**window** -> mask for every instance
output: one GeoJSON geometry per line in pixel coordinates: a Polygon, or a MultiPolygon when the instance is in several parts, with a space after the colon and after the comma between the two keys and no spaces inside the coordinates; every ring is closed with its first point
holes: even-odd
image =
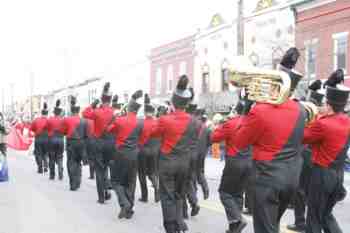
{"type": "Polygon", "coordinates": [[[173,82],[174,78],[173,69],[173,65],[169,65],[167,71],[167,89],[168,93],[171,93],[173,89],[173,82]]]}
{"type": "Polygon", "coordinates": [[[222,85],[222,91],[227,91],[229,88],[228,76],[229,78],[228,64],[227,60],[224,60],[224,63],[223,61],[221,69],[222,83],[221,81],[222,85]]]}
{"type": "Polygon", "coordinates": [[[161,94],[161,89],[162,85],[161,87],[162,81],[161,83],[162,75],[162,69],[160,68],[158,68],[156,72],[156,79],[155,94],[157,95],[161,94]]]}
{"type": "Polygon", "coordinates": [[[318,39],[314,39],[305,42],[305,70],[308,80],[314,79],[316,76],[316,55],[317,51],[318,39]]]}
{"type": "Polygon", "coordinates": [[[348,32],[344,32],[346,33],[342,33],[334,34],[333,37],[333,43],[334,61],[333,59],[334,66],[334,70],[337,69],[343,69],[346,74],[347,72],[346,65],[347,61],[347,57],[348,37],[348,32]]]}
{"type": "Polygon", "coordinates": [[[91,89],[89,90],[88,91],[88,99],[89,103],[92,103],[96,98],[96,94],[97,90],[95,89],[91,89]]]}
{"type": "Polygon", "coordinates": [[[180,63],[179,76],[183,75],[187,73],[187,63],[184,61],[183,61],[180,63]]]}
{"type": "Polygon", "coordinates": [[[203,73],[202,82],[202,93],[208,93],[209,91],[209,73],[203,73]]]}

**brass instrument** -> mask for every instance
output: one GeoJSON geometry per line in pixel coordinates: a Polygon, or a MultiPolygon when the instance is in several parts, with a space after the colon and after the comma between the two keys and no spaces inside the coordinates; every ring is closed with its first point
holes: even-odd
{"type": "MultiPolygon", "coordinates": [[[[289,76],[286,72],[282,71],[274,70],[269,70],[253,67],[248,70],[237,70],[231,66],[229,69],[229,79],[231,84],[237,87],[245,88],[248,95],[248,99],[255,102],[264,103],[268,103],[278,105],[283,103],[288,100],[290,95],[291,81],[289,76]]],[[[300,102],[304,107],[307,113],[307,117],[306,122],[307,124],[316,119],[318,112],[319,114],[318,108],[316,105],[310,102],[300,102]]]]}
{"type": "Polygon", "coordinates": [[[289,76],[286,72],[274,70],[270,70],[262,69],[254,67],[247,70],[238,70],[232,67],[229,67],[229,79],[231,84],[237,87],[241,87],[245,89],[248,95],[249,100],[257,102],[274,104],[278,105],[283,103],[289,98],[291,82],[289,76]]]}
{"type": "Polygon", "coordinates": [[[308,124],[310,123],[317,118],[318,113],[319,115],[319,110],[317,106],[311,102],[307,102],[301,101],[300,103],[303,105],[306,111],[307,115],[307,116],[305,121],[307,125],[308,124]]]}

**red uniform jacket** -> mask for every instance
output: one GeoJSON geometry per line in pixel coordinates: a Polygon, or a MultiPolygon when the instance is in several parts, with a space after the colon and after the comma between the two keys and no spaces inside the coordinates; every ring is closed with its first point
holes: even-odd
{"type": "Polygon", "coordinates": [[[347,150],[349,146],[350,128],[350,118],[344,113],[339,114],[324,116],[312,122],[309,126],[305,128],[304,135],[304,144],[311,144],[312,154],[312,163],[322,167],[328,168],[334,165],[343,165],[346,155],[347,150]]]}
{"type": "Polygon", "coordinates": [[[235,133],[233,133],[237,130],[242,119],[241,117],[236,117],[227,121],[223,124],[216,128],[212,134],[211,137],[212,142],[218,142],[225,141],[225,145],[226,155],[230,157],[233,157],[237,155],[239,151],[237,149],[234,144],[235,140],[235,133]]]}
{"type": "Polygon", "coordinates": [[[94,127],[94,134],[96,138],[101,138],[106,131],[107,131],[107,127],[112,123],[113,114],[114,112],[111,106],[102,106],[99,108],[93,109],[91,106],[86,108],[83,112],[83,117],[94,121],[95,126],[94,127]]]}
{"type": "Polygon", "coordinates": [[[47,127],[48,129],[48,136],[51,137],[57,135],[55,136],[60,136],[57,134],[60,134],[60,131],[62,127],[63,122],[63,118],[62,117],[54,116],[49,118],[48,119],[47,127]]]}
{"type": "Polygon", "coordinates": [[[47,117],[42,116],[35,119],[32,123],[30,129],[30,131],[34,132],[35,136],[36,137],[43,136],[47,136],[47,117]]]}
{"type": "Polygon", "coordinates": [[[156,127],[152,133],[152,137],[159,137],[161,140],[161,154],[166,155],[180,155],[190,153],[190,146],[193,140],[195,140],[198,135],[197,129],[191,116],[185,112],[180,110],[175,110],[175,111],[167,115],[160,117],[156,126],[156,127]]]}
{"type": "Polygon", "coordinates": [[[297,156],[302,146],[303,131],[305,124],[305,120],[306,114],[304,108],[298,103],[292,100],[289,100],[280,105],[265,104],[259,103],[252,107],[247,116],[243,118],[242,123],[235,135],[235,145],[238,150],[244,149],[249,145],[253,145],[253,159],[259,161],[269,161],[277,159],[280,160],[286,159],[297,156]]]}
{"type": "Polygon", "coordinates": [[[62,126],[61,131],[62,134],[66,135],[67,139],[83,139],[84,137],[84,135],[78,135],[77,132],[79,126],[81,121],[81,119],[80,117],[76,115],[77,116],[71,116],[64,118],[62,126]]]}
{"type": "Polygon", "coordinates": [[[129,112],[126,116],[118,117],[113,124],[109,126],[107,131],[114,134],[116,137],[115,142],[117,150],[122,153],[136,153],[135,157],[138,152],[138,143],[142,130],[143,125],[141,120],[138,120],[135,113],[129,112]]]}
{"type": "Polygon", "coordinates": [[[142,146],[143,146],[150,140],[152,132],[153,132],[154,128],[156,128],[157,121],[152,117],[146,117],[143,122],[143,128],[142,133],[139,140],[139,145],[142,146]]]}

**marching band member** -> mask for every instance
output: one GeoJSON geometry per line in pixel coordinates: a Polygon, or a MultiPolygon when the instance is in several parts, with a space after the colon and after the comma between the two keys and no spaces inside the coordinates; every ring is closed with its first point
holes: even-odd
{"type": "Polygon", "coordinates": [[[193,98],[193,94],[187,87],[189,81],[186,75],[180,77],[175,90],[172,96],[172,103],[175,109],[174,111],[159,118],[157,126],[151,136],[160,138],[161,142],[159,166],[160,197],[163,216],[163,225],[167,233],[174,233],[187,231],[188,228],[183,218],[183,203],[186,193],[186,177],[187,179],[190,163],[190,147],[192,140],[196,140],[197,135],[196,126],[191,116],[185,112],[186,107],[193,98]]]}
{"type": "Polygon", "coordinates": [[[32,123],[30,127],[30,131],[34,132],[35,137],[34,150],[35,159],[38,167],[38,173],[40,173],[47,172],[48,168],[48,133],[47,124],[48,108],[47,103],[44,103],[44,104],[43,108],[41,112],[41,116],[35,119],[32,123]]]}
{"type": "Polygon", "coordinates": [[[314,121],[304,129],[304,143],[310,144],[312,152],[312,165],[310,178],[308,187],[307,202],[308,207],[306,225],[306,233],[337,232],[342,232],[335,218],[332,213],[333,209],[337,202],[345,198],[346,192],[343,186],[344,172],[344,164],[350,141],[350,119],[344,112],[344,108],[347,103],[350,91],[350,89],[338,84],[344,81],[343,70],[337,70],[331,76],[325,84],[326,88],[326,110],[322,116],[314,121]]]}
{"type": "Polygon", "coordinates": [[[101,100],[102,104],[98,108],[99,100],[96,100],[88,107],[83,111],[83,117],[90,120],[94,121],[95,152],[95,159],[96,185],[98,197],[98,204],[104,204],[105,200],[109,200],[112,196],[108,190],[107,179],[108,181],[108,171],[107,171],[109,163],[114,153],[114,136],[107,131],[107,129],[113,120],[113,110],[111,106],[112,94],[109,89],[110,89],[110,83],[107,82],[104,86],[102,95],[101,100]]]}
{"type": "Polygon", "coordinates": [[[63,163],[64,141],[64,137],[60,131],[61,127],[62,127],[63,119],[61,116],[62,110],[60,107],[60,100],[56,100],[56,105],[54,109],[54,116],[50,117],[47,122],[48,127],[49,145],[49,168],[50,178],[51,180],[55,179],[55,164],[57,164],[58,170],[58,174],[59,180],[63,180],[63,163]]]}

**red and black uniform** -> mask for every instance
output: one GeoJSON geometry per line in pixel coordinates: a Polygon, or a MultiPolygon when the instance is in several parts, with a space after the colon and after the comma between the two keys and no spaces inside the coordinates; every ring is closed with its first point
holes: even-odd
{"type": "Polygon", "coordinates": [[[134,205],[134,199],[137,174],[137,159],[139,151],[138,144],[142,132],[143,124],[142,120],[138,120],[135,112],[128,112],[126,116],[118,117],[107,130],[115,135],[115,142],[116,152],[113,158],[116,161],[112,164],[111,175],[111,181],[117,195],[120,207],[122,208],[130,214],[134,205]]]}
{"type": "Polygon", "coordinates": [[[157,163],[160,145],[159,140],[155,138],[151,138],[151,134],[153,130],[156,127],[157,121],[152,117],[147,116],[144,120],[142,133],[140,137],[139,144],[140,151],[138,157],[138,174],[141,190],[141,201],[147,202],[148,198],[148,194],[147,181],[146,177],[148,176],[155,190],[155,202],[159,201],[158,180],[156,172],[157,163]]]}
{"type": "Polygon", "coordinates": [[[159,166],[159,174],[160,192],[163,215],[163,224],[167,232],[187,231],[187,226],[183,219],[183,200],[185,199],[186,189],[186,180],[189,171],[191,151],[190,147],[194,139],[195,141],[198,134],[194,120],[188,113],[178,109],[173,112],[159,118],[157,126],[152,134],[152,136],[161,138],[161,142],[159,166]]]}
{"type": "Polygon", "coordinates": [[[310,144],[312,152],[312,167],[307,198],[307,207],[308,205],[306,231],[308,233],[335,232],[342,232],[338,225],[336,220],[332,214],[332,210],[336,203],[344,198],[346,193],[343,187],[344,170],[343,169],[347,151],[349,147],[350,137],[350,118],[344,113],[335,114],[324,116],[313,122],[306,128],[304,134],[304,143],[310,144]]]}
{"type": "Polygon", "coordinates": [[[298,103],[292,100],[289,100],[279,105],[257,103],[243,119],[239,128],[235,134],[234,147],[231,153],[235,153],[252,145],[253,149],[252,153],[255,169],[255,179],[254,183],[255,191],[258,195],[255,195],[253,212],[254,224],[254,229],[256,233],[277,233],[279,230],[279,222],[289,203],[292,196],[291,193],[295,193],[298,185],[302,164],[302,158],[299,156],[302,149],[302,141],[306,116],[304,108],[298,103]]]}
{"type": "Polygon", "coordinates": [[[38,168],[38,173],[46,172],[48,167],[48,136],[47,121],[47,117],[43,116],[36,118],[32,123],[30,127],[30,131],[31,131],[35,134],[34,153],[35,157],[38,168]]]}
{"type": "Polygon", "coordinates": [[[88,107],[83,111],[83,117],[92,120],[94,123],[94,133],[95,141],[89,141],[91,142],[95,142],[95,153],[94,157],[96,177],[96,184],[98,196],[98,200],[100,203],[104,203],[105,199],[109,199],[110,195],[108,191],[108,166],[114,152],[114,141],[115,137],[106,131],[108,127],[113,121],[113,108],[105,104],[98,108],[88,107]]]}
{"type": "Polygon", "coordinates": [[[60,130],[61,130],[63,123],[63,118],[58,116],[54,116],[49,118],[48,117],[47,125],[49,140],[49,163],[50,175],[50,179],[54,179],[55,175],[55,164],[57,164],[58,168],[59,179],[62,180],[63,178],[63,163],[64,141],[64,137],[60,130]]]}
{"type": "Polygon", "coordinates": [[[225,141],[225,166],[223,171],[219,188],[220,199],[225,209],[226,215],[232,232],[242,220],[241,210],[243,203],[243,192],[247,185],[252,171],[251,151],[251,147],[249,146],[239,151],[235,147],[235,133],[244,117],[244,116],[233,118],[227,121],[214,130],[211,136],[211,140],[215,143],[225,141]]]}
{"type": "Polygon", "coordinates": [[[67,164],[67,168],[70,184],[70,189],[73,191],[77,190],[81,185],[82,165],[82,161],[84,154],[84,144],[87,137],[87,123],[81,118],[77,115],[75,115],[64,118],[61,130],[62,134],[66,135],[67,164]]]}

